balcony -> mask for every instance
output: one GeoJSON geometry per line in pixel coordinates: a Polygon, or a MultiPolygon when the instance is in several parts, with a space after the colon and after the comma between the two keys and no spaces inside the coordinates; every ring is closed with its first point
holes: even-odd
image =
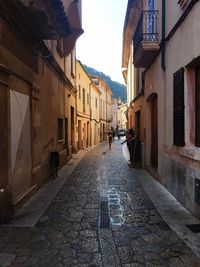
{"type": "Polygon", "coordinates": [[[53,0],[49,1],[39,0],[0,0],[0,14],[8,20],[12,24],[17,26],[23,34],[28,34],[40,40],[59,40],[62,36],[62,38],[66,38],[67,46],[73,47],[76,40],[83,32],[81,25],[81,14],[80,5],[81,1],[65,0],[53,0]]]}
{"type": "Polygon", "coordinates": [[[157,25],[158,10],[150,10],[148,11],[142,11],[141,15],[139,19],[133,39],[134,50],[133,53],[133,62],[136,68],[145,68],[149,66],[155,57],[159,48],[159,47],[157,25]]]}

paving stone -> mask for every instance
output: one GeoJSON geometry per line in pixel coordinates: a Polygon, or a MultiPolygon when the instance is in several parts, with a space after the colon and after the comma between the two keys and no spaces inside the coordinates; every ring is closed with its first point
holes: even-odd
{"type": "Polygon", "coordinates": [[[9,266],[12,262],[16,256],[15,254],[5,253],[0,253],[0,266],[2,267],[9,266]]]}
{"type": "Polygon", "coordinates": [[[140,267],[144,266],[144,265],[137,263],[131,263],[129,264],[124,264],[124,267],[140,267]]]}
{"type": "Polygon", "coordinates": [[[101,229],[99,233],[101,249],[102,252],[103,264],[106,267],[119,267],[120,265],[120,260],[119,260],[117,252],[114,241],[113,242],[112,234],[111,230],[103,229],[101,229]]]}
{"type": "Polygon", "coordinates": [[[81,249],[86,252],[89,252],[94,253],[99,251],[99,244],[97,240],[98,239],[92,238],[87,237],[85,240],[80,242],[81,249]]]}
{"type": "Polygon", "coordinates": [[[119,259],[120,257],[120,262],[123,264],[131,263],[132,262],[134,258],[135,252],[132,251],[131,247],[127,246],[125,247],[119,247],[117,251],[118,251],[119,259]]]}
{"type": "MultiPolygon", "coordinates": [[[[170,259],[169,266],[172,267],[176,266],[177,267],[186,267],[186,265],[177,257],[170,259]]],[[[192,266],[194,266],[193,264],[192,266]]]]}
{"type": "Polygon", "coordinates": [[[97,235],[96,231],[88,230],[83,230],[85,231],[81,231],[80,234],[81,236],[86,237],[97,237],[97,235]]]}
{"type": "Polygon", "coordinates": [[[23,267],[91,267],[125,267],[164,266],[168,267],[185,266],[196,267],[200,266],[200,260],[179,238],[162,219],[149,198],[133,174],[133,170],[129,168],[121,152],[120,142],[116,140],[109,152],[107,144],[103,144],[94,149],[87,152],[43,215],[36,226],[31,228],[14,228],[0,227],[0,266],[23,267]],[[99,229],[99,202],[104,199],[108,200],[111,219],[110,229],[99,229]]]}

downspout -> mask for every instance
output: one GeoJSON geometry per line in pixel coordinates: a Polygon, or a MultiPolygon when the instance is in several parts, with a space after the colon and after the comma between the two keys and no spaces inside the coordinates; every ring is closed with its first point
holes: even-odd
{"type": "MultiPolygon", "coordinates": [[[[166,27],[166,1],[164,0],[162,0],[162,36],[161,45],[162,43],[161,50],[161,66],[164,72],[165,72],[166,68],[165,61],[165,47],[166,39],[165,41],[166,27]]],[[[166,93],[166,73],[164,73],[164,83],[163,94],[164,100],[163,98],[164,104],[164,129],[165,127],[164,134],[164,143],[166,146],[167,142],[167,136],[166,132],[167,132],[166,126],[167,114],[167,107],[166,98],[167,100],[166,93]]]]}
{"type": "Polygon", "coordinates": [[[166,27],[166,1],[164,0],[162,0],[162,32],[161,47],[161,66],[164,72],[166,68],[165,63],[165,35],[166,31],[165,33],[166,27]]]}

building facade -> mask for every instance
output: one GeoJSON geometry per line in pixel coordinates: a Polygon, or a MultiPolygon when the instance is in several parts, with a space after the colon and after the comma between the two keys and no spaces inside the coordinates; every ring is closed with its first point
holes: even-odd
{"type": "Polygon", "coordinates": [[[74,124],[75,120],[75,41],[83,31],[81,27],[81,1],[59,1],[56,6],[53,1],[47,5],[47,1],[24,1],[2,0],[0,4],[0,97],[1,104],[0,121],[0,156],[1,160],[0,171],[1,207],[1,219],[6,218],[13,208],[17,208],[45,183],[55,172],[55,166],[61,167],[73,151],[75,132],[74,124]]]}
{"type": "Polygon", "coordinates": [[[111,127],[115,130],[117,129],[118,123],[118,99],[116,98],[112,98],[111,113],[111,127]]]}
{"type": "Polygon", "coordinates": [[[200,145],[199,116],[199,77],[200,55],[199,38],[196,33],[200,31],[200,26],[197,22],[200,10],[200,5],[199,1],[192,0],[184,1],[145,0],[143,1],[129,1],[128,4],[124,27],[123,52],[123,67],[125,68],[124,75],[128,88],[131,78],[134,82],[129,89],[132,93],[129,105],[129,117],[135,127],[134,117],[139,106],[140,108],[140,124],[141,134],[144,144],[145,166],[189,211],[199,217],[200,215],[200,194],[199,190],[200,178],[200,170],[199,163],[200,159],[199,150],[200,145]],[[129,61],[132,56],[133,64],[129,61]]]}
{"type": "Polygon", "coordinates": [[[120,129],[127,129],[127,116],[126,118],[127,114],[127,111],[128,107],[127,103],[125,103],[118,106],[118,116],[117,114],[118,119],[117,128],[120,129]]]}
{"type": "Polygon", "coordinates": [[[91,130],[90,120],[91,102],[90,104],[91,94],[91,90],[90,86],[92,82],[91,78],[85,70],[83,66],[80,61],[76,60],[76,76],[77,98],[76,103],[77,101],[76,108],[77,126],[76,130],[77,134],[76,140],[77,144],[77,150],[81,150],[86,148],[90,146],[91,145],[90,128],[91,130]]]}
{"type": "Polygon", "coordinates": [[[102,78],[94,76],[92,76],[92,79],[95,85],[96,85],[100,92],[99,114],[100,118],[100,142],[108,140],[107,139],[107,133],[110,129],[111,131],[111,114],[112,96],[112,92],[108,85],[106,83],[102,78]]]}
{"type": "Polygon", "coordinates": [[[99,143],[100,143],[100,102],[101,94],[98,87],[92,82],[91,85],[91,107],[90,112],[91,112],[90,116],[91,126],[91,146],[95,145],[99,143]]]}

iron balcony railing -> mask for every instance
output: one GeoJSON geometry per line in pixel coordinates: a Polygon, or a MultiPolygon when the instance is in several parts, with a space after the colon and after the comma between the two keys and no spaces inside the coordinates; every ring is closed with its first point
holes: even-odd
{"type": "Polygon", "coordinates": [[[139,19],[135,33],[133,38],[134,50],[134,56],[141,42],[157,42],[158,40],[157,23],[158,11],[156,10],[145,10],[144,12],[143,10],[139,19]]]}

